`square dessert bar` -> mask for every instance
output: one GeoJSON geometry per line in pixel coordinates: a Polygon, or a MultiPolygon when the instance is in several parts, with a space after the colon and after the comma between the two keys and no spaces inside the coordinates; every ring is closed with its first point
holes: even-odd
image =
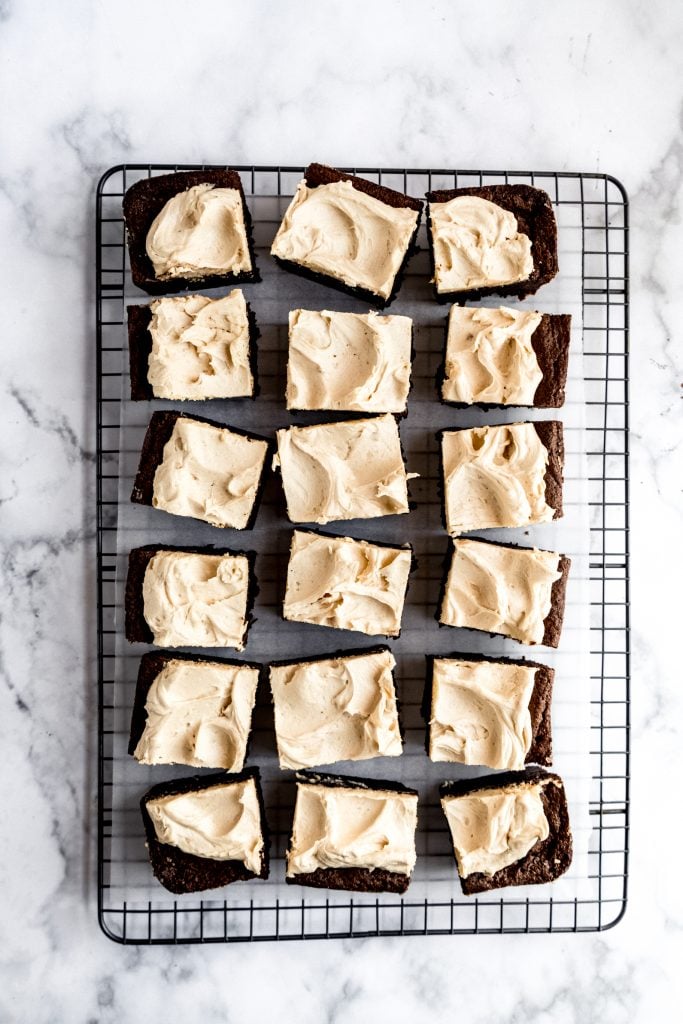
{"type": "Polygon", "coordinates": [[[244,662],[212,660],[195,656],[151,652],[143,656],[140,663],[132,717],[128,751],[140,764],[182,764],[200,768],[219,768],[231,772],[241,772],[247,753],[252,715],[261,666],[244,662]]]}
{"type": "Polygon", "coordinates": [[[239,173],[228,168],[166,174],[138,181],[126,191],[122,202],[127,234],[131,273],[134,284],[151,295],[175,292],[203,285],[212,287],[260,279],[256,266],[251,235],[251,222],[239,173]]]}
{"type": "Polygon", "coordinates": [[[296,530],[292,536],[283,609],[283,619],[375,635],[397,637],[400,633],[402,616],[409,576],[413,565],[412,551],[409,545],[398,547],[307,531],[296,530]]]}
{"type": "Polygon", "coordinates": [[[526,644],[541,644],[557,648],[561,635],[570,558],[555,552],[460,537],[453,544],[437,620],[444,625],[473,629],[510,637],[526,644]]]}
{"type": "Polygon", "coordinates": [[[241,290],[235,289],[226,295],[215,299],[196,294],[158,298],[149,305],[127,306],[131,398],[136,401],[158,398],[185,401],[254,397],[257,393],[256,372],[256,343],[259,333],[254,315],[241,290]]]}
{"type": "Polygon", "coordinates": [[[287,372],[287,408],[293,410],[323,410],[402,414],[406,411],[410,382],[413,324],[409,317],[396,315],[382,316],[375,312],[365,314],[297,309],[289,313],[289,350],[287,372]]]}
{"type": "Polygon", "coordinates": [[[257,589],[253,568],[254,552],[235,552],[211,547],[187,548],[154,545],[130,550],[125,596],[125,634],[130,642],[153,643],[161,647],[231,647],[241,651],[244,647],[250,620],[250,612],[257,589]]]}
{"type": "Polygon", "coordinates": [[[274,707],[275,728],[280,767],[294,769],[309,768],[340,761],[363,760],[380,756],[398,756],[403,752],[393,673],[395,659],[387,646],[357,652],[341,652],[333,656],[272,663],[270,667],[270,683],[274,707]]]}
{"type": "Polygon", "coordinates": [[[422,207],[421,201],[375,183],[314,162],[308,166],[272,243],[271,254],[280,265],[300,275],[341,290],[382,307],[391,302],[397,292],[406,262],[414,248],[422,207]]]}
{"type": "Polygon", "coordinates": [[[469,895],[509,886],[539,884],[555,880],[569,868],[572,858],[572,840],[565,790],[560,777],[536,767],[470,780],[447,782],[440,787],[441,802],[450,831],[463,893],[469,895]]]}
{"type": "Polygon", "coordinates": [[[523,526],[550,521],[561,517],[564,452],[562,423],[557,421],[485,426],[441,432],[441,454],[445,528],[451,536],[482,529],[523,526]]]}
{"type": "Polygon", "coordinates": [[[144,794],[140,803],[148,850],[154,875],[165,888],[174,893],[188,893],[220,888],[235,882],[269,877],[269,841],[258,769],[254,768],[232,777],[222,772],[160,783],[144,794]]]}
{"type": "Polygon", "coordinates": [[[484,658],[480,656],[454,654],[446,657],[428,656],[428,674],[423,704],[423,714],[427,722],[426,750],[432,761],[485,766],[494,769],[518,770],[528,763],[550,765],[552,760],[551,706],[554,671],[548,666],[534,662],[484,658]]]}
{"type": "Polygon", "coordinates": [[[280,468],[288,515],[292,522],[325,524],[337,520],[378,517],[410,512],[407,481],[418,474],[406,474],[397,421],[391,414],[376,417],[339,421],[277,430],[278,451],[273,463],[280,468]]]}
{"type": "Polygon", "coordinates": [[[192,517],[222,528],[246,529],[253,526],[264,481],[266,458],[273,445],[266,439],[198,417],[190,417],[176,411],[164,411],[153,414],[144,439],[139,466],[130,501],[163,510],[174,515],[192,517]]]}
{"type": "Polygon", "coordinates": [[[556,221],[549,195],[533,186],[519,184],[471,187],[428,192],[428,231],[436,297],[438,301],[473,299],[492,294],[513,295],[524,298],[552,279],[558,272],[556,221]]]}
{"type": "Polygon", "coordinates": [[[558,408],[564,405],[571,333],[571,316],[567,314],[555,315],[506,307],[491,308],[454,306],[450,308],[446,336],[445,359],[440,381],[440,393],[444,403],[460,405],[495,406],[524,406],[542,408],[558,408]]]}
{"type": "Polygon", "coordinates": [[[397,783],[301,772],[297,777],[297,794],[291,838],[287,854],[287,883],[323,888],[365,892],[384,892],[403,893],[407,889],[416,860],[415,839],[418,793],[397,783]]]}

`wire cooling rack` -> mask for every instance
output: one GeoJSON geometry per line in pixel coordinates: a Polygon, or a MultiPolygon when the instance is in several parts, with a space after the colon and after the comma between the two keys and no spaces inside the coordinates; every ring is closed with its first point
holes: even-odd
{"type": "MultiPolygon", "coordinates": [[[[283,899],[264,900],[256,893],[237,900],[216,897],[175,899],[158,886],[153,898],[142,899],[120,882],[146,867],[139,822],[132,822],[145,781],[121,811],[117,765],[124,756],[131,690],[118,676],[120,606],[120,502],[142,435],[133,433],[120,443],[127,370],[125,302],[147,300],[130,286],[121,205],[124,192],[137,179],[170,171],[196,169],[205,165],[120,165],[107,171],[98,184],[96,218],[98,705],[98,908],[101,927],[110,938],[123,943],[221,942],[393,935],[595,931],[611,927],[622,917],[627,899],[629,804],[628,376],[628,200],[618,180],[601,174],[353,168],[354,172],[420,197],[428,189],[511,182],[536,184],[548,192],[558,214],[572,213],[580,248],[588,502],[590,511],[590,549],[587,591],[590,596],[590,790],[587,796],[592,829],[584,884],[574,898],[556,898],[545,886],[522,898],[511,888],[496,896],[450,899],[378,897],[314,891],[300,899],[296,887],[283,899]]],[[[238,167],[253,214],[258,263],[263,267],[278,217],[303,167],[238,167]]],[[[286,327],[272,332],[272,379],[260,377],[265,398],[284,387],[286,327]]],[[[276,856],[285,850],[292,804],[285,801],[268,811],[276,856]]],[[[259,580],[266,605],[276,607],[284,552],[281,548],[259,580]]],[[[423,386],[432,386],[441,355],[442,329],[430,334],[423,386]]],[[[406,731],[421,732],[417,701],[403,702],[406,731]]],[[[434,601],[435,567],[422,582],[423,597],[434,601]]],[[[427,840],[433,814],[439,808],[427,807],[427,840]]],[[[436,449],[425,454],[435,474],[436,449]]],[[[319,651],[335,649],[335,640],[325,639],[319,651]]],[[[259,661],[259,652],[250,646],[244,655],[259,661]]],[[[434,835],[446,856],[448,840],[434,835]]],[[[344,308],[336,297],[327,299],[333,308],[344,308]]],[[[262,730],[257,707],[255,731],[262,730]]]]}

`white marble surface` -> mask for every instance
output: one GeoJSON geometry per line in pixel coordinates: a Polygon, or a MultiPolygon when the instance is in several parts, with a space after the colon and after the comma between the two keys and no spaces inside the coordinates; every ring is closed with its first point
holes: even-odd
{"type": "Polygon", "coordinates": [[[675,333],[683,316],[681,10],[671,0],[550,4],[493,0],[483,6],[452,2],[206,2],[32,3],[27,0],[0,0],[1,85],[0,216],[3,278],[2,472],[0,476],[0,741],[2,756],[0,843],[0,1020],[16,1022],[204,1020],[355,1024],[372,1019],[405,1022],[457,1017],[472,1022],[669,1022],[680,1012],[683,909],[680,881],[681,812],[673,781],[681,773],[680,596],[682,366],[675,333]],[[98,933],[94,899],[94,472],[93,191],[101,170],[115,162],[148,161],[308,162],[601,170],[623,179],[632,199],[633,820],[630,904],[624,921],[610,933],[586,936],[431,938],[205,948],[121,948],[98,933]]]}

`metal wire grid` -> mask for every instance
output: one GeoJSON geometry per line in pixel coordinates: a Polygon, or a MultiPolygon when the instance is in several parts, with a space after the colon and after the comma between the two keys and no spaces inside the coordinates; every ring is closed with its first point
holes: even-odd
{"type": "MultiPolygon", "coordinates": [[[[112,859],[112,759],[110,739],[114,731],[114,598],[119,462],[120,386],[125,352],[122,342],[126,253],[120,200],[129,184],[141,177],[175,170],[206,169],[206,165],[119,165],[106,172],[98,185],[96,226],[97,452],[98,714],[98,913],[104,933],[122,943],[226,942],[384,935],[601,931],[618,923],[626,907],[628,867],[630,714],[629,701],[628,312],[628,201],[621,183],[606,175],[553,172],[513,172],[352,168],[354,172],[415,195],[427,189],[524,181],[546,189],[555,205],[572,204],[580,210],[582,250],[582,290],[591,530],[590,586],[591,622],[592,784],[589,810],[595,827],[589,852],[591,896],[564,901],[542,896],[519,900],[511,896],[441,901],[362,897],[334,903],[319,895],[265,906],[250,900],[238,907],[213,899],[181,904],[169,898],[133,905],[111,898],[107,876],[112,859]]],[[[239,167],[247,196],[279,196],[290,193],[302,167],[239,167]]],[[[269,584],[279,583],[277,560],[269,584]]]]}

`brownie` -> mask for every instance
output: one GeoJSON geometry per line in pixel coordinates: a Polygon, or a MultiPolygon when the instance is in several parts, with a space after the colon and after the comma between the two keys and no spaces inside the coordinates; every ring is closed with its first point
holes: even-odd
{"type": "Polygon", "coordinates": [[[237,881],[245,881],[256,877],[266,879],[269,874],[269,852],[270,842],[258,768],[251,768],[233,776],[223,772],[206,775],[197,775],[157,784],[145,793],[140,802],[147,845],[154,875],[165,888],[176,894],[202,891],[222,887],[237,881]],[[261,867],[258,873],[251,871],[241,860],[219,860],[196,856],[159,841],[146,806],[148,800],[171,795],[190,793],[209,788],[219,783],[238,783],[251,778],[255,781],[261,813],[261,828],[264,838],[264,845],[261,855],[261,867]]]}
{"type": "MultiPolygon", "coordinates": [[[[411,876],[378,868],[372,869],[350,867],[348,868],[319,868],[312,872],[291,876],[287,875],[285,880],[288,884],[330,889],[363,892],[388,892],[402,894],[407,890],[411,876]]],[[[326,774],[310,771],[304,771],[296,773],[296,780],[303,783],[348,789],[378,790],[418,795],[416,791],[392,780],[368,780],[357,777],[326,774]]]]}
{"type": "MultiPolygon", "coordinates": [[[[148,378],[149,359],[152,348],[152,337],[150,331],[152,313],[150,305],[127,305],[127,322],[129,353],[130,383],[130,396],[133,401],[154,400],[155,396],[148,378]]],[[[257,373],[257,343],[260,335],[255,316],[250,304],[246,302],[249,330],[249,360],[253,381],[253,390],[251,396],[238,396],[252,399],[256,398],[260,392],[257,373]]],[[[201,401],[213,401],[217,399],[201,399],[201,401]]],[[[239,399],[219,399],[234,401],[239,399]]]]}
{"type": "Polygon", "coordinates": [[[158,295],[205,287],[215,287],[243,282],[256,282],[261,280],[256,266],[250,216],[239,174],[234,169],[214,169],[178,172],[143,179],[133,184],[126,192],[123,199],[123,211],[127,234],[131,275],[134,284],[149,294],[158,295]],[[200,184],[211,184],[217,187],[237,190],[241,197],[252,270],[235,273],[216,273],[200,278],[196,277],[188,278],[178,277],[162,281],[157,278],[146,250],[146,238],[153,221],[169,200],[177,194],[200,184]]]}
{"type": "Polygon", "coordinates": [[[526,764],[552,765],[552,725],[551,712],[554,670],[545,664],[523,658],[513,659],[501,656],[489,657],[478,654],[454,652],[442,655],[426,655],[427,674],[421,709],[422,716],[426,724],[425,751],[429,757],[430,741],[430,725],[432,702],[434,661],[451,659],[460,661],[514,664],[519,664],[536,668],[534,684],[529,703],[532,732],[531,744],[525,759],[526,764]]]}
{"type": "Polygon", "coordinates": [[[523,858],[489,876],[482,872],[476,872],[461,879],[463,894],[469,895],[509,886],[514,886],[545,883],[555,880],[569,868],[572,860],[572,839],[565,790],[559,775],[532,767],[516,772],[508,772],[478,778],[474,780],[461,780],[443,783],[440,788],[441,797],[460,796],[484,790],[520,784],[533,784],[543,780],[553,780],[558,785],[545,785],[542,792],[542,800],[549,827],[549,836],[544,840],[536,843],[523,858]]]}
{"type": "MultiPolygon", "coordinates": [[[[517,219],[519,231],[529,237],[532,243],[533,271],[527,280],[514,283],[454,292],[437,292],[435,283],[434,288],[436,300],[440,303],[453,301],[460,304],[467,300],[477,299],[488,295],[515,296],[521,299],[532,294],[555,277],[558,271],[557,244],[557,226],[550,198],[543,190],[524,184],[485,185],[427,192],[428,203],[444,203],[460,196],[476,196],[489,201],[512,213],[517,219]]],[[[432,276],[434,277],[434,250],[431,227],[431,220],[428,207],[427,220],[432,276]]]]}
{"type": "Polygon", "coordinates": [[[128,569],[125,592],[125,637],[130,642],[154,643],[153,634],[144,617],[144,606],[142,594],[142,587],[147,566],[158,551],[174,551],[200,554],[242,556],[249,561],[249,584],[247,594],[245,644],[248,631],[253,620],[252,611],[255,598],[258,593],[258,587],[254,570],[254,563],[256,555],[255,551],[239,551],[223,548],[216,548],[212,545],[200,547],[158,544],[130,549],[128,561],[128,569]]]}
{"type": "Polygon", "coordinates": [[[304,179],[308,187],[312,188],[341,181],[349,181],[358,190],[393,208],[409,208],[418,213],[415,229],[407,249],[403,262],[396,275],[391,293],[386,299],[361,287],[351,286],[336,278],[275,256],[272,258],[283,268],[305,278],[354,296],[381,309],[393,302],[400,287],[408,261],[417,250],[416,241],[423,205],[422,201],[368,180],[318,163],[310,163],[304,172],[304,179]]]}
{"type": "Polygon", "coordinates": [[[259,482],[249,520],[243,529],[251,529],[256,519],[267,475],[267,467],[274,451],[274,444],[273,440],[206,418],[171,410],[154,412],[152,416],[146,432],[140,457],[139,465],[131,495],[131,502],[151,506],[153,502],[154,481],[156,470],[163,460],[163,449],[171,437],[177,420],[181,418],[203,423],[238,434],[246,438],[265,442],[268,446],[259,482]]]}

